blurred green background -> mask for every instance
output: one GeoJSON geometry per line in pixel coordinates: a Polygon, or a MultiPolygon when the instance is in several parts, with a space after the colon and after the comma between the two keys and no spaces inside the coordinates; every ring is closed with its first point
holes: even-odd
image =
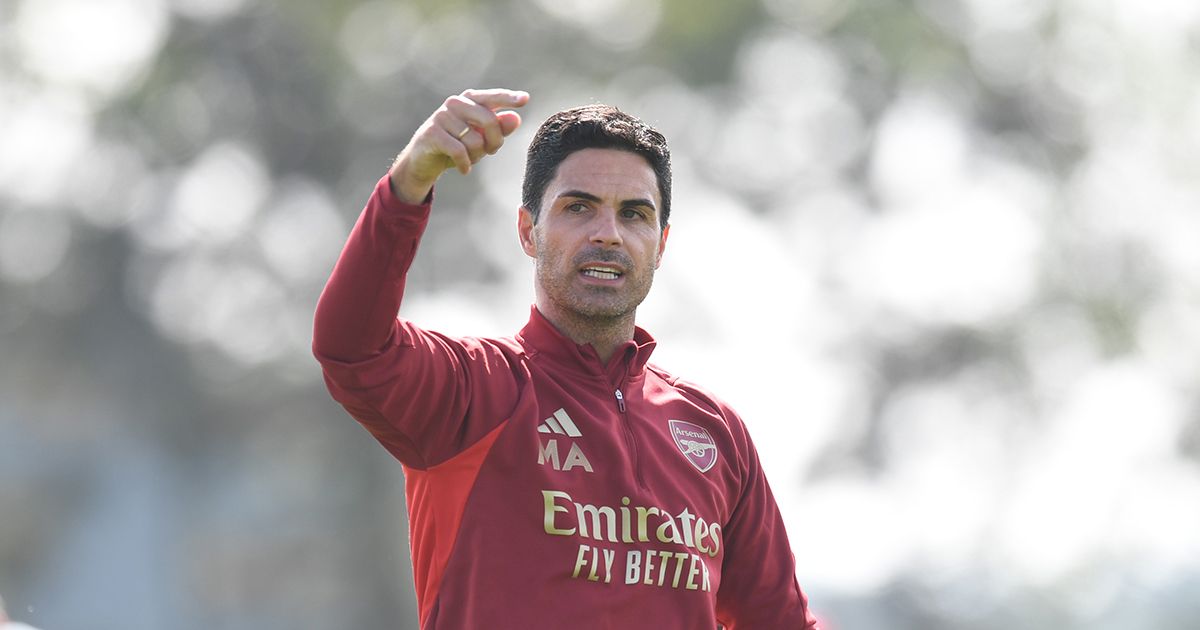
{"type": "Polygon", "coordinates": [[[1200,5],[1190,0],[909,0],[466,0],[285,2],[281,0],[0,0],[0,589],[14,618],[50,630],[416,628],[400,467],[328,398],[309,350],[313,306],[344,239],[373,186],[418,124],[452,92],[501,85],[531,92],[524,128],[471,176],[447,175],[410,284],[405,315],[446,333],[509,334],[523,323],[532,298],[530,266],[514,238],[524,149],[535,125],[557,108],[597,101],[614,103],[660,127],[672,142],[676,168],[672,242],[640,322],[660,339],[656,362],[722,393],[748,421],[787,519],[802,582],[827,630],[1194,630],[1200,612],[1200,5]]]}

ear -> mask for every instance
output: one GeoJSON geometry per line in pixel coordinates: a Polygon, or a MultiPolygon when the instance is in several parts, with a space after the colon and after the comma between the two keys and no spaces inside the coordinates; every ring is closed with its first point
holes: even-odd
{"type": "Polygon", "coordinates": [[[533,235],[534,225],[534,221],[532,213],[527,207],[523,206],[519,209],[517,226],[519,239],[523,250],[530,258],[537,258],[537,249],[533,235]]]}
{"type": "Polygon", "coordinates": [[[663,229],[658,246],[657,251],[655,267],[656,269],[660,267],[663,255],[665,251],[670,229],[670,224],[663,227],[663,229]]]}

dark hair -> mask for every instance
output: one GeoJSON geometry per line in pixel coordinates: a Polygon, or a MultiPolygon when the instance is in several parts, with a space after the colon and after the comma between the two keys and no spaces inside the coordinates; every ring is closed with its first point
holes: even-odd
{"type": "Polygon", "coordinates": [[[662,206],[660,210],[660,228],[667,226],[670,211],[671,177],[670,155],[665,136],[642,121],[611,106],[597,104],[568,109],[555,114],[545,121],[537,131],[528,149],[522,194],[522,204],[531,211],[535,224],[538,219],[543,196],[546,188],[555,175],[559,164],[576,151],[589,148],[600,148],[625,150],[643,157],[649,164],[656,175],[662,206]]]}

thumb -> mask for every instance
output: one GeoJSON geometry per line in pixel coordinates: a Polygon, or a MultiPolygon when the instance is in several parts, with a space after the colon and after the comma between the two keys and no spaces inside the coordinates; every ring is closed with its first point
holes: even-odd
{"type": "Polygon", "coordinates": [[[514,132],[521,124],[521,117],[516,111],[501,111],[496,114],[503,135],[507,136],[514,132]]]}

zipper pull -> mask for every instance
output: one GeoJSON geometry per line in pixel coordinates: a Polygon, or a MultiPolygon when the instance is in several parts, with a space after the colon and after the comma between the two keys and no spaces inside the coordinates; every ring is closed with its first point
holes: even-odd
{"type": "Polygon", "coordinates": [[[623,394],[620,389],[615,389],[615,395],[618,405],[618,407],[621,413],[626,413],[626,407],[623,394]]]}

